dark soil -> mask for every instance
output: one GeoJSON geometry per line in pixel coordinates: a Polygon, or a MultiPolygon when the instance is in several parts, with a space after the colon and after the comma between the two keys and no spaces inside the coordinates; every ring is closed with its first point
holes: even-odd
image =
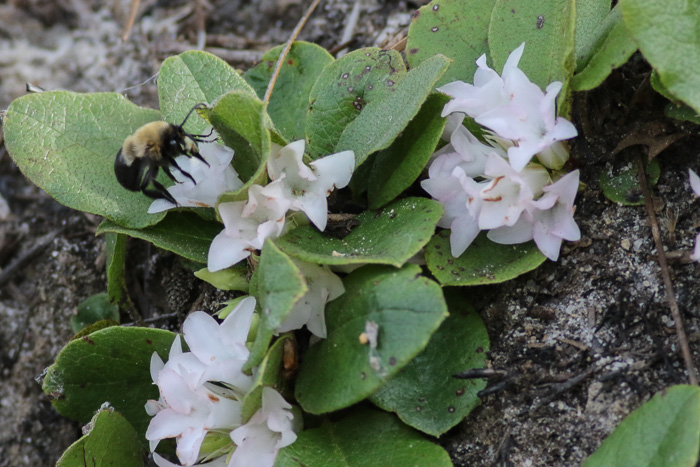
{"type": "MultiPolygon", "coordinates": [[[[639,155],[646,157],[648,139],[681,132],[685,137],[660,153],[661,177],[653,192],[655,209],[670,262],[672,278],[696,366],[700,333],[698,266],[683,259],[692,247],[700,216],[688,183],[687,168],[699,169],[696,127],[675,123],[663,116],[663,104],[648,87],[649,68],[639,56],[594,91],[576,95],[573,118],[581,134],[572,145],[572,166],[580,169],[585,187],[577,199],[576,218],[583,233],[580,242],[565,244],[559,263],[548,262],[535,271],[503,285],[468,289],[491,336],[490,366],[503,377],[492,379],[481,404],[464,422],[437,441],[448,449],[456,465],[570,466],[580,464],[629,412],[666,387],[688,382],[644,206],[620,206],[605,199],[598,184],[600,174],[633,163],[639,155]],[[638,143],[613,155],[615,147],[628,135],[638,143]]],[[[48,89],[121,92],[140,105],[157,107],[157,89],[151,79],[166,56],[195,47],[199,25],[207,30],[207,47],[239,68],[251,67],[264,50],[285,41],[307,3],[297,0],[208,1],[211,8],[197,11],[197,1],[141,1],[143,10],[128,41],[120,41],[128,2],[16,0],[0,6],[0,110],[23,93],[26,81],[48,89]]],[[[80,425],[58,416],[41,390],[40,375],[73,334],[68,321],[82,300],[106,289],[103,238],[93,235],[100,219],[62,207],[23,177],[4,149],[0,147],[0,196],[8,202],[10,214],[0,222],[0,466],[53,465],[64,449],[80,436],[80,425]]],[[[132,239],[129,248],[132,295],[141,313],[156,325],[177,329],[184,314],[194,309],[212,310],[228,296],[195,279],[175,257],[132,239]]],[[[351,47],[385,44],[404,36],[411,12],[425,2],[365,0],[351,47]]],[[[355,2],[350,0],[327,0],[300,36],[332,50],[339,44],[345,22],[355,2]]]]}

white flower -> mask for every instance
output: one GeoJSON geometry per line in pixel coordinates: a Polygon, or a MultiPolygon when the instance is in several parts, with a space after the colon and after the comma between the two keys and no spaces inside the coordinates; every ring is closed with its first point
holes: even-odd
{"type": "Polygon", "coordinates": [[[504,226],[511,226],[515,224],[528,203],[540,195],[544,186],[549,180],[549,175],[545,167],[533,164],[520,171],[515,171],[502,157],[495,155],[490,155],[486,164],[485,175],[493,178],[488,185],[480,191],[480,196],[483,201],[483,206],[479,215],[479,229],[492,229],[504,226]]]}
{"type": "Polygon", "coordinates": [[[310,163],[310,168],[302,162],[305,146],[305,140],[300,140],[291,143],[284,147],[275,155],[270,158],[267,164],[268,172],[271,179],[282,182],[284,195],[291,203],[290,209],[304,212],[310,220],[319,230],[324,231],[327,221],[327,197],[333,189],[345,187],[349,182],[355,166],[354,152],[350,151],[345,151],[318,159],[310,163]]]}
{"type": "Polygon", "coordinates": [[[444,206],[444,213],[437,225],[451,229],[450,243],[451,247],[451,252],[454,257],[459,257],[473,241],[480,231],[478,221],[483,204],[480,193],[483,188],[488,182],[478,183],[466,175],[463,169],[459,166],[454,167],[451,174],[447,176],[443,175],[439,166],[434,169],[432,164],[429,170],[429,178],[420,182],[423,189],[444,206]]]}
{"type": "MultiPolygon", "coordinates": [[[[442,116],[455,112],[462,112],[471,117],[478,123],[492,130],[500,137],[515,141],[517,144],[508,149],[508,158],[514,169],[520,171],[529,163],[533,156],[545,150],[557,141],[568,139],[578,135],[572,123],[561,117],[556,117],[556,98],[563,85],[559,82],[553,82],[546,88],[546,94],[536,85],[517,67],[524,50],[524,43],[511,53],[504,66],[501,76],[487,66],[485,54],[477,60],[478,69],[472,85],[459,81],[447,84],[437,89],[454,98],[443,108],[442,116]]],[[[541,162],[548,163],[551,158],[547,153],[541,162]]],[[[556,166],[560,162],[555,160],[556,166]]]]}
{"type": "Polygon", "coordinates": [[[154,414],[146,433],[146,437],[150,442],[153,451],[159,441],[166,438],[177,438],[176,454],[183,465],[192,465],[197,461],[200,449],[205,436],[211,430],[231,430],[241,425],[242,402],[218,396],[199,383],[202,375],[207,369],[191,352],[182,353],[178,336],[172,346],[169,360],[165,365],[155,352],[151,361],[152,376],[160,391],[160,401],[147,401],[146,409],[149,414],[154,414]]]}
{"type": "Polygon", "coordinates": [[[231,438],[237,446],[229,463],[229,467],[272,467],[279,449],[292,444],[298,436],[293,432],[291,405],[286,402],[278,392],[269,387],[263,387],[262,406],[246,424],[234,430],[231,434],[231,438]]]}
{"type": "Polygon", "coordinates": [[[242,373],[241,369],[247,360],[250,353],[246,345],[247,338],[256,304],[256,298],[248,297],[241,300],[220,325],[213,317],[206,313],[199,311],[191,313],[183,323],[183,334],[192,354],[198,358],[206,368],[198,383],[202,384],[206,381],[215,381],[227,383],[235,387],[243,394],[249,390],[253,383],[252,378],[242,373]]]}
{"type": "Polygon", "coordinates": [[[506,155],[505,151],[482,143],[465,127],[460,124],[452,132],[450,136],[450,143],[446,145],[436,152],[433,156],[435,158],[430,167],[433,172],[434,176],[449,176],[457,165],[463,170],[466,175],[473,178],[483,176],[488,155],[492,153],[506,155]]]}
{"type": "MultiPolygon", "coordinates": [[[[691,169],[689,172],[689,178],[691,187],[696,196],[700,196],[700,177],[691,169]]],[[[695,241],[695,246],[694,251],[691,255],[690,258],[695,261],[700,261],[700,234],[698,234],[695,241]]]]}
{"type": "Polygon", "coordinates": [[[281,180],[270,182],[267,186],[254,185],[249,188],[247,202],[241,201],[218,204],[218,210],[225,227],[223,231],[213,239],[208,255],[208,270],[214,272],[232,266],[250,255],[250,251],[261,249],[265,240],[270,237],[274,238],[280,235],[284,227],[286,213],[290,206],[290,201],[285,197],[281,180]]]}
{"type": "MultiPolygon", "coordinates": [[[[232,149],[215,142],[199,144],[200,155],[210,164],[208,165],[197,159],[183,155],[176,158],[176,163],[186,172],[190,174],[196,183],[176,169],[172,169],[172,174],[179,183],[169,187],[168,191],[181,207],[215,207],[218,197],[224,192],[237,190],[243,185],[231,163],[234,154],[232,149]]],[[[157,199],[150,205],[148,213],[155,213],[177,207],[165,199],[157,199]]]]}
{"type": "Polygon", "coordinates": [[[537,200],[530,203],[523,216],[515,225],[489,231],[488,237],[494,242],[505,244],[523,243],[532,239],[544,255],[555,262],[558,258],[562,240],[576,241],[580,239],[580,231],[573,218],[574,212],[574,200],[579,186],[579,173],[576,169],[552,184],[544,187],[544,196],[537,200]]]}
{"type": "Polygon", "coordinates": [[[298,260],[293,261],[303,274],[308,290],[304,296],[296,303],[281,325],[276,329],[277,333],[300,329],[305,325],[314,335],[325,339],[327,335],[325,320],[325,306],[327,302],[333,300],[343,294],[345,290],[340,278],[332,272],[328,266],[309,263],[298,260]]]}

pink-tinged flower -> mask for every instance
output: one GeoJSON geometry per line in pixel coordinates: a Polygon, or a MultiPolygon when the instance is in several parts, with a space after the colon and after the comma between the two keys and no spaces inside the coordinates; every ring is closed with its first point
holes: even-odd
{"type": "Polygon", "coordinates": [[[490,155],[486,164],[485,175],[492,178],[486,187],[481,190],[480,195],[483,205],[478,218],[479,229],[493,229],[504,226],[512,226],[517,222],[521,214],[525,210],[529,203],[542,194],[544,185],[549,182],[549,174],[544,167],[535,164],[531,165],[518,172],[500,156],[490,155]]]}
{"type": "Polygon", "coordinates": [[[553,184],[543,187],[544,195],[539,199],[530,203],[520,220],[512,226],[491,230],[487,236],[496,243],[507,244],[522,243],[532,239],[543,254],[553,261],[557,261],[563,240],[576,241],[580,239],[580,231],[573,218],[574,212],[574,202],[579,183],[579,172],[576,170],[566,175],[553,184]]]}
{"type": "Polygon", "coordinates": [[[325,320],[325,307],[327,302],[333,300],[343,294],[345,290],[341,279],[331,271],[327,265],[318,265],[298,260],[294,260],[303,275],[308,289],[304,296],[297,302],[282,323],[275,331],[279,333],[299,329],[305,325],[311,333],[321,338],[326,338],[327,334],[325,320]]]}
{"type": "Polygon", "coordinates": [[[460,256],[473,241],[479,233],[478,219],[482,208],[483,202],[479,194],[487,182],[478,183],[466,175],[460,166],[454,167],[452,173],[448,176],[442,175],[440,166],[433,169],[432,164],[429,170],[429,178],[421,182],[422,188],[443,205],[444,213],[437,225],[451,230],[450,240],[451,252],[454,257],[460,256]]]}
{"type": "Polygon", "coordinates": [[[272,467],[279,449],[291,444],[296,440],[297,436],[293,430],[291,406],[277,391],[269,387],[263,387],[262,406],[247,423],[234,430],[231,434],[231,439],[236,443],[236,448],[229,462],[229,467],[272,467]]]}
{"type": "Polygon", "coordinates": [[[160,401],[147,401],[146,408],[148,413],[154,415],[145,434],[153,451],[160,440],[167,438],[177,438],[176,454],[183,465],[192,465],[198,460],[200,448],[207,433],[212,430],[232,430],[241,425],[242,402],[219,396],[199,383],[207,368],[190,352],[182,353],[178,336],[173,344],[168,362],[164,364],[154,352],[151,362],[151,373],[160,393],[160,401]]]}
{"type": "Polygon", "coordinates": [[[250,251],[261,249],[266,238],[274,238],[280,235],[284,227],[286,213],[290,207],[290,200],[286,197],[281,179],[264,186],[254,185],[249,188],[247,202],[242,201],[222,203],[218,205],[218,210],[225,227],[223,231],[212,240],[208,255],[208,269],[213,272],[232,266],[250,255],[250,251]]]}
{"type": "MultiPolygon", "coordinates": [[[[228,191],[233,191],[241,187],[242,183],[231,164],[234,153],[232,149],[220,144],[214,142],[199,144],[200,155],[210,164],[208,165],[197,159],[185,156],[179,156],[176,160],[177,164],[186,172],[190,174],[196,183],[176,169],[171,170],[178,183],[168,188],[168,192],[172,195],[181,207],[215,207],[218,197],[228,191]]],[[[165,199],[156,199],[150,206],[148,212],[155,213],[177,207],[165,199]]]]}
{"type": "Polygon", "coordinates": [[[336,188],[342,188],[348,185],[355,166],[355,160],[353,151],[345,151],[318,159],[310,163],[310,167],[303,163],[303,158],[305,147],[305,140],[300,140],[291,143],[284,147],[275,155],[270,158],[267,165],[269,175],[271,179],[282,183],[284,195],[290,202],[290,209],[304,212],[315,226],[321,231],[325,230],[327,219],[327,196],[336,188]]]}
{"type": "MultiPolygon", "coordinates": [[[[473,118],[478,123],[494,131],[499,137],[513,140],[517,144],[508,149],[508,158],[514,169],[520,172],[536,154],[547,150],[555,142],[575,137],[578,133],[572,123],[561,117],[556,117],[556,98],[562,87],[561,82],[553,82],[546,88],[546,94],[536,85],[517,67],[524,50],[524,43],[511,53],[504,66],[501,76],[487,66],[485,54],[477,60],[478,69],[474,77],[474,85],[458,81],[441,86],[438,90],[452,97],[443,110],[442,116],[455,112],[461,112],[473,118]]],[[[551,153],[545,153],[544,163],[560,164],[559,157],[553,158],[551,153]]]]}

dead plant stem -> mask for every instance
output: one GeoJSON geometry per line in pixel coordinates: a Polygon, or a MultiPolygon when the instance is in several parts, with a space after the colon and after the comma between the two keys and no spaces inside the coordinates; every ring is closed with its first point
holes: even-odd
{"type": "Polygon", "coordinates": [[[638,178],[644,197],[647,214],[651,225],[652,235],[656,246],[658,262],[661,270],[661,274],[665,285],[669,305],[674,322],[682,355],[689,377],[689,383],[692,385],[698,385],[698,379],[696,370],[693,363],[679,308],[676,299],[674,288],[671,279],[659,227],[654,210],[652,197],[647,184],[646,178],[645,165],[641,155],[637,156],[638,174],[638,178]]]}
{"type": "Polygon", "coordinates": [[[320,2],[320,0],[314,0],[302,17],[292,32],[281,53],[276,64],[274,72],[271,78],[264,97],[264,103],[268,105],[271,94],[281,70],[281,68],[289,52],[293,43],[313,12],[320,2]]]}

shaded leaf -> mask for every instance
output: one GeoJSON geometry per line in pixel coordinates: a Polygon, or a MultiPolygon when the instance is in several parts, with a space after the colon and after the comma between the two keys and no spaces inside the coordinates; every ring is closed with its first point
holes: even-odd
{"type": "Polygon", "coordinates": [[[344,281],[345,293],[328,304],[326,308],[327,338],[311,346],[304,356],[297,379],[295,394],[304,411],[316,414],[329,412],[349,406],[367,397],[388,380],[426,346],[430,337],[447,315],[447,311],[440,287],[434,282],[420,275],[420,267],[410,264],[399,270],[385,266],[366,266],[351,273],[344,281]],[[378,327],[377,345],[373,347],[359,339],[371,321],[378,327]]]}
{"type": "Polygon", "coordinates": [[[70,467],[90,465],[96,467],[118,466],[123,467],[136,467],[144,465],[143,458],[145,451],[139,447],[141,441],[136,431],[122,415],[110,409],[102,409],[92,419],[89,426],[90,431],[70,446],[56,463],[56,467],[70,467]]]}
{"type": "Polygon", "coordinates": [[[11,103],[4,119],[4,139],[9,153],[25,176],[59,202],[71,208],[105,217],[118,224],[132,228],[141,228],[156,224],[164,218],[164,213],[152,214],[146,213],[152,201],[141,193],[131,192],[120,185],[114,174],[114,160],[125,139],[144,124],[161,119],[160,112],[135,106],[121,95],[114,93],[100,93],[84,94],[62,91],[51,91],[22,96],[11,103]]]}
{"type": "Polygon", "coordinates": [[[700,388],[695,386],[677,385],[658,393],[649,401],[628,415],[609,437],[605,439],[599,449],[582,464],[586,467],[607,466],[633,467],[648,466],[695,466],[700,448],[700,388]]]}
{"type": "MultiPolygon", "coordinates": [[[[644,205],[644,199],[638,179],[638,174],[637,164],[630,162],[620,169],[612,172],[607,170],[602,172],[599,179],[600,185],[604,195],[610,200],[614,202],[629,206],[644,205]]],[[[660,168],[658,160],[654,159],[646,167],[647,180],[648,186],[654,186],[658,181],[660,174],[660,168]]]]}
{"type": "MultiPolygon", "coordinates": [[[[232,91],[241,91],[255,97],[255,91],[229,64],[210,53],[197,50],[191,50],[166,59],[161,66],[158,77],[158,89],[160,108],[164,115],[166,120],[178,124],[182,122],[189,110],[199,103],[213,104],[223,95],[232,91]]],[[[197,118],[187,124],[189,132],[197,134],[202,133],[208,124],[203,120],[197,118]]]]}
{"type": "Polygon", "coordinates": [[[363,113],[369,103],[385,98],[393,92],[396,86],[404,77],[406,70],[403,60],[399,53],[393,50],[382,50],[378,48],[363,48],[349,53],[325,67],[319,76],[310,93],[310,107],[306,122],[307,151],[313,160],[339,151],[336,147],[343,132],[350,123],[363,113]]]}
{"type": "Polygon", "coordinates": [[[450,458],[446,451],[439,446],[425,439],[418,433],[402,424],[393,416],[382,412],[366,410],[358,411],[339,421],[325,424],[318,428],[302,431],[294,443],[280,451],[275,462],[276,467],[306,466],[311,467],[331,466],[338,467],[392,466],[447,467],[452,465],[450,458]]]}
{"type": "Polygon", "coordinates": [[[391,201],[417,180],[435,150],[445,126],[446,119],[441,117],[441,113],[444,106],[449,100],[447,96],[440,94],[432,94],[425,103],[419,112],[390,147],[378,153],[372,167],[370,174],[368,186],[368,196],[371,209],[376,209],[391,201]]]}
{"type": "Polygon", "coordinates": [[[369,102],[355,119],[345,127],[333,152],[340,152],[344,150],[353,150],[355,155],[356,166],[361,165],[370,154],[388,147],[406,126],[417,114],[423,103],[434,88],[436,82],[443,74],[451,61],[447,57],[438,54],[428,59],[407,73],[403,79],[397,84],[393,85],[394,91],[384,98],[369,102]]]}
{"type": "Polygon", "coordinates": [[[495,0],[468,0],[448,1],[435,0],[423,6],[416,12],[409,28],[406,49],[406,58],[411,69],[437,54],[441,54],[453,60],[442,77],[436,82],[435,86],[440,86],[446,83],[459,80],[471,83],[477,67],[475,62],[483,54],[488,54],[488,35],[489,23],[495,0]]]}
{"type": "Polygon", "coordinates": [[[614,20],[608,21],[613,25],[602,42],[593,52],[588,63],[571,81],[571,86],[574,91],[590,90],[601,84],[610,74],[612,70],[626,63],[637,49],[637,45],[624,23],[620,9],[616,7],[609,16],[614,20]]]}
{"type": "MultiPolygon", "coordinates": [[[[245,186],[237,191],[242,192],[251,184],[256,182],[266,175],[265,170],[265,165],[271,149],[271,135],[266,123],[268,118],[263,102],[256,97],[241,91],[236,91],[227,94],[221,98],[209,113],[210,121],[227,146],[235,150],[232,164],[245,186]]],[[[218,202],[222,202],[227,195],[223,194],[218,202]]]]}
{"type": "Polygon", "coordinates": [[[445,294],[450,314],[431,338],[427,347],[386,384],[371,396],[371,400],[382,409],[395,412],[408,425],[433,436],[439,436],[463,420],[480,402],[477,393],[486,387],[486,381],[455,379],[452,375],[469,369],[485,367],[489,342],[487,331],[480,317],[460,292],[452,291],[445,294]]]}
{"type": "Polygon", "coordinates": [[[497,0],[492,14],[488,38],[491,55],[496,70],[501,70],[511,52],[525,41],[525,51],[519,65],[528,78],[543,89],[552,81],[562,81],[564,85],[561,95],[566,95],[567,84],[573,72],[574,32],[574,9],[572,0],[497,0]]]}
{"type": "MultiPolygon", "coordinates": [[[[313,43],[298,41],[293,43],[279,74],[268,105],[268,112],[275,125],[276,130],[289,142],[305,138],[306,117],[309,111],[311,89],[319,76],[319,72],[335,59],[323,48],[313,43]]],[[[250,69],[244,74],[244,78],[256,91],[259,98],[263,99],[280,53],[285,45],[281,45],[273,48],[266,52],[258,65],[250,69]]]]}
{"type": "Polygon", "coordinates": [[[637,42],[642,53],[647,60],[658,73],[661,82],[669,92],[700,113],[700,49],[697,45],[697,33],[700,29],[700,9],[697,1],[673,0],[662,2],[643,0],[625,0],[620,2],[624,19],[628,29],[637,42]],[[679,41],[679,35],[688,36],[679,41]]]}
{"type": "Polygon", "coordinates": [[[46,371],[42,388],[50,398],[54,407],[61,415],[83,423],[88,422],[102,404],[107,402],[124,416],[136,430],[143,445],[146,443],[145,432],[151,417],[144,411],[144,405],[148,399],[159,399],[158,389],[153,383],[150,373],[150,356],[156,351],[165,361],[175,335],[168,331],[157,329],[113,326],[92,333],[72,341],[61,350],[54,363],[46,371]]]}
{"type": "Polygon", "coordinates": [[[70,321],[72,329],[76,333],[88,326],[102,320],[111,320],[118,323],[120,318],[118,305],[111,303],[108,293],[99,293],[89,297],[79,304],[76,315],[71,316],[70,321]]]}
{"type": "Polygon", "coordinates": [[[217,222],[203,220],[200,216],[191,212],[170,212],[166,218],[157,225],[142,229],[129,229],[106,220],[101,223],[97,230],[98,234],[109,232],[124,234],[150,242],[158,247],[175,253],[190,260],[205,264],[207,260],[208,250],[213,238],[221,232],[223,226],[217,222]]]}
{"type": "Polygon", "coordinates": [[[408,198],[397,201],[378,211],[366,211],[355,218],[356,227],[343,239],[334,238],[320,232],[314,226],[306,226],[295,229],[278,239],[276,243],[283,252],[306,261],[318,264],[359,264],[363,263],[388,264],[399,267],[418,252],[429,241],[442,214],[442,207],[438,202],[424,198],[408,198]]]}
{"type": "Polygon", "coordinates": [[[458,286],[492,284],[504,282],[535,269],[545,261],[545,256],[541,254],[533,242],[516,245],[503,245],[492,242],[486,236],[485,232],[481,233],[464,253],[458,258],[454,258],[450,252],[450,230],[443,230],[434,236],[425,249],[425,256],[428,267],[437,280],[444,286],[458,286]]]}

